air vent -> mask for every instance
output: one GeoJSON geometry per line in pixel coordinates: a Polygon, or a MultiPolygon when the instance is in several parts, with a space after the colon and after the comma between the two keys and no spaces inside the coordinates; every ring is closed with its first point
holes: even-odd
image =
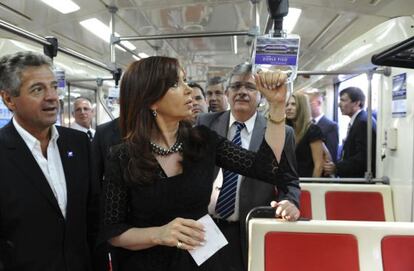
{"type": "Polygon", "coordinates": [[[338,13],[326,26],[309,44],[308,47],[314,46],[313,45],[316,43],[321,40],[321,39],[333,26],[341,17],[340,13],[339,15],[338,13]]]}
{"type": "Polygon", "coordinates": [[[18,16],[30,21],[33,21],[32,18],[20,12],[15,9],[0,2],[0,7],[3,8],[8,11],[18,16]]]}
{"type": "Polygon", "coordinates": [[[370,0],[369,3],[371,5],[375,6],[381,2],[381,0],[370,0]]]}

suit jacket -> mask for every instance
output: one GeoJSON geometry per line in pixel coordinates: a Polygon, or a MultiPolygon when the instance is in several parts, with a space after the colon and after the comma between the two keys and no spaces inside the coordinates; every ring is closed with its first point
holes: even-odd
{"type": "MultiPolygon", "coordinates": [[[[363,109],[356,117],[343,146],[342,153],[342,158],[336,165],[336,174],[341,177],[364,177],[367,166],[367,113],[363,109]]],[[[373,118],[372,133],[372,171],[375,176],[376,162],[376,123],[373,118]]]]}
{"type": "Polygon", "coordinates": [[[98,179],[100,183],[102,183],[105,167],[105,161],[110,148],[111,147],[120,143],[121,143],[121,138],[119,124],[119,117],[113,120],[100,125],[96,128],[96,132],[92,142],[93,162],[93,166],[95,175],[98,179]]]}
{"type": "Polygon", "coordinates": [[[339,139],[338,131],[338,127],[337,123],[334,122],[329,119],[325,116],[323,116],[318,122],[316,125],[320,127],[325,138],[325,143],[330,153],[334,163],[337,161],[337,155],[339,139]]]}
{"type": "Polygon", "coordinates": [[[67,191],[67,199],[66,220],[63,216],[56,199],[46,179],[31,152],[11,122],[0,130],[0,239],[6,240],[10,245],[11,262],[4,270],[13,271],[54,271],[58,270],[73,271],[82,271],[91,270],[90,248],[89,244],[93,243],[97,229],[98,209],[99,198],[97,185],[93,183],[90,167],[90,143],[86,134],[75,130],[62,127],[57,127],[59,134],[58,145],[65,175],[67,191]]]}
{"type": "MultiPolygon", "coordinates": [[[[241,230],[241,242],[243,246],[242,250],[244,261],[247,264],[247,241],[245,219],[250,210],[259,206],[268,206],[272,200],[281,200],[286,199],[299,206],[300,189],[299,186],[299,178],[288,186],[288,191],[284,192],[282,189],[278,189],[277,197],[276,198],[275,188],[273,185],[247,177],[243,177],[240,184],[239,193],[239,218],[241,230]]],[[[196,125],[204,125],[215,131],[220,135],[227,138],[230,116],[230,111],[204,114],[199,115],[196,125]]],[[[266,127],[266,119],[258,113],[256,118],[252,136],[250,142],[249,150],[254,151],[258,151],[261,144],[264,138],[266,127]]],[[[288,162],[297,175],[296,164],[295,150],[294,133],[291,127],[286,126],[286,136],[284,149],[288,162]]],[[[219,167],[216,167],[214,176],[216,177],[219,171],[219,167]]]]}
{"type": "MultiPolygon", "coordinates": [[[[120,143],[121,139],[119,124],[119,117],[113,120],[105,123],[98,126],[92,142],[93,163],[93,167],[94,175],[98,183],[102,184],[104,176],[106,158],[108,154],[111,147],[120,143]]],[[[94,269],[97,271],[105,271],[109,270],[109,266],[107,254],[111,250],[106,243],[102,243],[104,244],[99,244],[95,252],[94,259],[94,269]]],[[[117,259],[112,258],[112,263],[114,270],[117,270],[117,259]]]]}

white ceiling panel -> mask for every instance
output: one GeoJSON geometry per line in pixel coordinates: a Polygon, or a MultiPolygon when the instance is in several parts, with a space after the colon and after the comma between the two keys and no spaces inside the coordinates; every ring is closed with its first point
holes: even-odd
{"type": "MultiPolygon", "coordinates": [[[[97,18],[109,26],[111,15],[107,6],[113,5],[118,8],[115,17],[115,29],[122,36],[139,36],[201,32],[248,31],[253,27],[252,12],[252,4],[247,0],[73,0],[82,8],[76,12],[64,15],[46,5],[39,0],[0,0],[0,18],[5,21],[41,36],[56,36],[62,46],[72,49],[108,64],[110,60],[110,46],[93,35],[79,24],[82,19],[97,18]]],[[[309,71],[330,54],[338,50],[347,43],[378,24],[396,16],[414,14],[414,0],[290,0],[290,7],[302,8],[302,14],[293,32],[301,35],[301,48],[300,69],[305,68],[309,71]]],[[[231,67],[250,58],[251,47],[247,36],[237,36],[237,54],[235,54],[234,37],[225,37],[193,38],[158,40],[131,41],[137,48],[135,53],[144,52],[149,55],[168,55],[180,58],[184,63],[196,65],[198,74],[203,70],[216,72],[220,69],[227,70],[231,67]]],[[[266,1],[262,0],[259,4],[261,31],[265,29],[268,15],[266,1]]],[[[130,54],[116,50],[117,66],[124,67],[133,60],[130,54]]],[[[0,30],[0,37],[14,37],[12,35],[0,30]]]]}

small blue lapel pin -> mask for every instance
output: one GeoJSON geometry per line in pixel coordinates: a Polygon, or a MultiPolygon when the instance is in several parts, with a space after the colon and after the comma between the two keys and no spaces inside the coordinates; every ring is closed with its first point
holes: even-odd
{"type": "Polygon", "coordinates": [[[75,154],[71,151],[68,151],[67,154],[68,158],[72,158],[74,155],[75,154]]]}

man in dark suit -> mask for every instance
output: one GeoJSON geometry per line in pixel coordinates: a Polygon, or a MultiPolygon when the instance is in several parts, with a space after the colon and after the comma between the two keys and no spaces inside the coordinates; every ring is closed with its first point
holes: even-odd
{"type": "MultiPolygon", "coordinates": [[[[367,168],[367,113],[363,110],[365,102],[365,96],[362,91],[362,90],[356,87],[349,87],[340,91],[340,101],[339,106],[343,115],[348,115],[351,119],[348,128],[347,136],[342,149],[341,159],[335,164],[331,162],[325,163],[324,168],[325,173],[330,174],[335,174],[340,177],[365,177],[365,173],[367,168]]],[[[376,123],[374,119],[372,119],[372,151],[371,155],[372,159],[372,169],[373,175],[375,175],[376,131],[376,123]]]]}
{"type": "MultiPolygon", "coordinates": [[[[252,208],[260,206],[268,206],[271,201],[278,200],[279,208],[276,212],[288,220],[297,220],[299,216],[298,204],[300,192],[299,181],[294,181],[283,187],[276,187],[266,183],[241,176],[238,176],[238,181],[234,213],[224,220],[216,208],[220,192],[223,187],[223,179],[218,167],[214,175],[218,177],[213,185],[213,191],[209,208],[209,213],[214,217],[217,224],[230,244],[218,252],[226,262],[227,270],[247,270],[247,245],[245,225],[245,220],[248,213],[252,208]]],[[[229,79],[229,85],[226,93],[230,106],[230,111],[205,114],[200,115],[197,124],[207,126],[222,136],[232,139],[236,131],[236,122],[242,122],[246,126],[240,131],[241,141],[241,147],[257,152],[264,137],[267,120],[256,110],[260,100],[260,95],[256,88],[254,77],[252,76],[250,64],[240,64],[233,69],[229,79]]],[[[286,127],[286,135],[284,153],[287,157],[287,162],[293,174],[297,177],[293,131],[290,127],[286,127]]]]}
{"type": "MultiPolygon", "coordinates": [[[[96,128],[96,132],[92,142],[92,151],[93,167],[94,175],[99,183],[101,186],[104,178],[105,164],[106,158],[111,147],[120,143],[121,143],[121,140],[119,124],[119,117],[110,121],[100,125],[96,128]]],[[[107,255],[110,251],[110,249],[106,243],[104,244],[100,244],[97,248],[97,255],[95,258],[99,260],[94,262],[94,266],[96,271],[105,271],[109,270],[109,266],[108,257],[102,259],[102,255],[107,255]]],[[[111,263],[114,268],[117,266],[116,259],[112,259],[112,263],[111,263]]]]}
{"type": "Polygon", "coordinates": [[[6,251],[10,255],[6,262],[5,270],[34,271],[54,271],[58,270],[75,271],[83,271],[92,270],[90,252],[97,229],[99,188],[93,181],[90,158],[90,143],[86,134],[72,129],[55,126],[59,105],[56,80],[52,71],[52,65],[49,58],[33,52],[22,52],[0,58],[0,93],[4,103],[14,114],[12,120],[0,130],[0,239],[8,244],[6,251]]]}
{"type": "Polygon", "coordinates": [[[325,143],[328,150],[334,163],[337,161],[337,154],[339,138],[338,131],[338,125],[334,122],[329,119],[324,115],[322,110],[323,100],[323,95],[319,92],[313,92],[309,94],[310,100],[310,105],[312,118],[312,122],[321,128],[323,136],[325,137],[324,143],[325,143]]]}
{"type": "Polygon", "coordinates": [[[96,132],[94,138],[92,142],[93,160],[95,174],[98,178],[99,182],[102,183],[105,167],[105,161],[108,153],[111,147],[120,143],[121,143],[121,140],[119,124],[119,117],[113,120],[100,125],[97,127],[96,132]]]}

